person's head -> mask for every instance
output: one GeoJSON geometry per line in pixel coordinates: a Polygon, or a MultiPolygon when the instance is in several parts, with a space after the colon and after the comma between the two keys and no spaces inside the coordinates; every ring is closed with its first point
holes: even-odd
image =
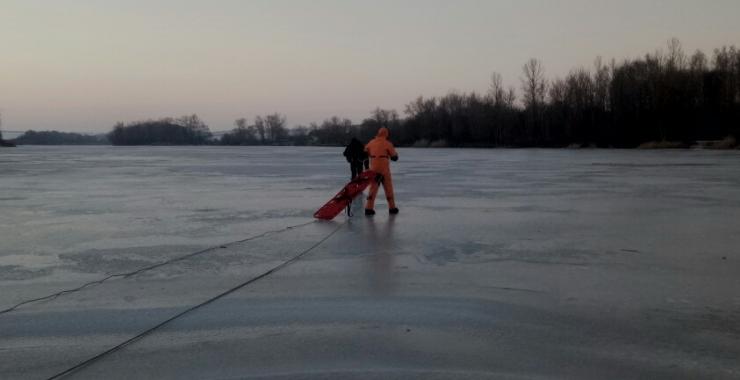
{"type": "Polygon", "coordinates": [[[377,137],[386,138],[387,138],[389,134],[389,130],[386,128],[384,127],[382,127],[378,130],[377,137]]]}

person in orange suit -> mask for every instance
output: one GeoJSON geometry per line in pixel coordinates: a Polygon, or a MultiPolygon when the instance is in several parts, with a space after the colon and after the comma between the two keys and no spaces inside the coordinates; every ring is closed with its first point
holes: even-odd
{"type": "Polygon", "coordinates": [[[373,181],[370,187],[370,191],[365,209],[365,215],[371,216],[375,214],[374,205],[379,185],[381,182],[388,202],[389,210],[389,214],[397,214],[399,211],[395,204],[393,190],[392,178],[390,170],[390,161],[398,161],[398,155],[392,143],[387,139],[389,134],[388,128],[379,128],[378,135],[365,146],[365,150],[368,154],[370,158],[370,170],[374,171],[380,175],[380,181],[373,181]]]}

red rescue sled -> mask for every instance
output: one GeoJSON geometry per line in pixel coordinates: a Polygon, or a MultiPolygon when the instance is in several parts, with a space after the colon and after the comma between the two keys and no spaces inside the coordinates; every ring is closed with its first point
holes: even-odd
{"type": "Polygon", "coordinates": [[[356,196],[360,194],[370,185],[372,181],[376,180],[377,173],[367,169],[354,179],[352,180],[330,200],[315,213],[313,217],[324,220],[331,220],[344,210],[352,201],[356,196]]]}

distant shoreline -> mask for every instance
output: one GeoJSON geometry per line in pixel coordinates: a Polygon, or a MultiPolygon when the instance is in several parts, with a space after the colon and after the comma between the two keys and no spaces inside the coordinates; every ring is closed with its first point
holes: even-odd
{"type": "MultiPolygon", "coordinates": [[[[654,150],[695,151],[700,150],[723,151],[740,151],[740,146],[723,143],[726,140],[716,140],[703,142],[699,144],[687,145],[668,142],[649,142],[637,147],[612,147],[578,146],[557,147],[547,146],[450,146],[440,147],[400,146],[397,148],[412,149],[455,149],[492,150],[501,149],[505,150],[522,149],[542,149],[565,150],[628,150],[645,151],[654,150]]],[[[167,147],[212,147],[217,148],[221,147],[236,148],[269,148],[280,147],[309,148],[341,148],[345,146],[341,145],[237,145],[203,144],[196,145],[184,144],[151,144],[129,145],[99,144],[19,144],[10,146],[15,147],[22,147],[26,146],[39,147],[47,146],[50,147],[100,147],[104,146],[117,147],[150,147],[154,148],[167,147]]],[[[1,147],[8,147],[4,145],[1,147]]]]}

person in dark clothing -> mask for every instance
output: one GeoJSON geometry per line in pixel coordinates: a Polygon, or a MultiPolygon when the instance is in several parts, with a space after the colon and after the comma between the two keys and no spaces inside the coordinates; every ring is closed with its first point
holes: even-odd
{"type": "Polygon", "coordinates": [[[367,170],[369,167],[369,158],[367,153],[364,148],[364,145],[354,137],[350,142],[346,147],[343,154],[350,165],[351,171],[351,178],[353,179],[359,175],[363,170],[367,170]]]}

